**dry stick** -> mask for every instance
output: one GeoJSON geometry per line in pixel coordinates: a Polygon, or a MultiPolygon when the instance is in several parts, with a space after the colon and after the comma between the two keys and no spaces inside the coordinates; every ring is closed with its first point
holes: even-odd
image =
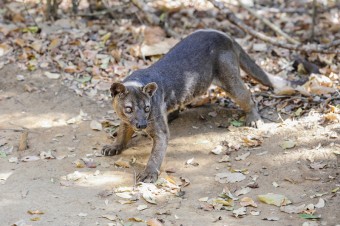
{"type": "Polygon", "coordinates": [[[19,142],[18,151],[20,152],[25,151],[28,147],[28,130],[24,130],[20,137],[19,142]]]}
{"type": "Polygon", "coordinates": [[[314,41],[315,32],[316,16],[316,0],[313,0],[313,4],[312,15],[312,20],[311,35],[311,41],[314,41]]]}
{"type": "Polygon", "coordinates": [[[296,44],[300,44],[299,42],[292,38],[278,27],[267,19],[265,17],[261,16],[256,12],[252,9],[245,5],[239,0],[238,1],[238,2],[241,7],[245,9],[254,16],[265,24],[270,28],[276,33],[279,35],[280,35],[285,38],[285,39],[291,43],[296,44]]]}
{"type": "Polygon", "coordinates": [[[247,25],[241,20],[237,17],[235,15],[232,11],[224,6],[223,3],[215,1],[216,0],[207,0],[210,2],[217,8],[220,10],[224,10],[225,11],[227,15],[226,15],[228,20],[236,25],[246,32],[255,37],[276,46],[287,49],[306,52],[315,52],[329,54],[334,54],[332,53],[339,54],[340,50],[328,50],[329,48],[334,47],[340,45],[340,39],[334,41],[330,43],[326,44],[300,45],[296,45],[283,42],[280,41],[274,38],[269,37],[263,34],[256,31],[252,28],[247,25]]]}

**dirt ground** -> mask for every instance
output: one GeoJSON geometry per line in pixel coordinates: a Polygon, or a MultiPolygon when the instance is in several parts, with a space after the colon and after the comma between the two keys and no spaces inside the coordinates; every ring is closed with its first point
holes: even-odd
{"type": "MultiPolygon", "coordinates": [[[[265,128],[257,129],[239,127],[219,128],[217,125],[226,121],[231,111],[218,105],[206,106],[185,110],[170,126],[171,137],[165,161],[162,166],[162,175],[168,170],[173,178],[187,178],[191,183],[183,188],[181,195],[167,193],[157,196],[157,204],[151,204],[140,198],[135,202],[124,204],[112,190],[122,186],[134,186],[134,172],[142,170],[147,161],[151,147],[151,141],[140,134],[133,139],[131,145],[121,156],[101,157],[93,153],[99,153],[102,146],[113,141],[107,132],[91,130],[90,122],[112,113],[110,103],[100,104],[86,97],[80,97],[58,80],[47,79],[40,71],[31,73],[19,71],[13,64],[0,70],[0,150],[14,146],[13,151],[0,158],[0,213],[1,225],[93,225],[140,225],[145,225],[145,222],[134,222],[131,218],[146,221],[155,217],[166,225],[307,225],[340,225],[339,192],[335,189],[340,186],[339,173],[339,156],[334,153],[340,151],[340,124],[320,125],[317,113],[295,120],[289,120],[279,123],[267,122],[265,128]],[[259,188],[255,187],[248,193],[237,198],[250,197],[257,203],[258,207],[247,207],[247,215],[234,217],[232,211],[204,208],[207,204],[202,197],[214,198],[222,193],[223,188],[228,187],[232,194],[256,179],[259,188]],[[325,207],[316,208],[315,215],[321,215],[321,219],[317,221],[303,219],[294,213],[290,214],[280,211],[279,207],[263,203],[258,200],[257,195],[269,193],[283,194],[296,206],[303,204],[317,204],[320,197],[325,201],[325,207]],[[239,150],[230,152],[230,162],[218,162],[226,152],[216,155],[210,152],[222,142],[234,145],[242,144],[242,137],[255,136],[263,139],[262,144],[254,148],[242,146],[239,150]],[[223,184],[215,180],[215,174],[228,171],[228,167],[235,169],[247,169],[246,179],[239,182],[223,184]],[[51,150],[56,159],[39,159],[35,161],[22,162],[21,158],[27,156],[39,156],[40,152],[51,150]],[[19,153],[17,149],[23,128],[27,128],[29,149],[19,153]],[[93,158],[97,168],[77,168],[74,162],[84,157],[93,158]],[[135,165],[129,168],[118,168],[113,163],[120,158],[130,160],[133,156],[137,159],[135,165]],[[81,180],[68,181],[63,177],[76,171],[89,175],[81,180]],[[68,120],[79,115],[80,109],[88,115],[74,124],[67,124],[68,120]],[[295,147],[284,150],[280,145],[286,140],[294,141],[295,147]],[[236,162],[235,157],[249,151],[251,156],[236,162]],[[184,164],[192,157],[198,166],[184,164]],[[17,74],[22,74],[26,78],[22,82],[16,79],[17,74]],[[251,209],[260,211],[260,215],[254,216],[250,214],[251,209]],[[116,220],[111,221],[102,215],[117,216],[116,220]],[[44,214],[29,214],[28,211],[38,210],[44,214]],[[136,208],[141,205],[147,205],[146,209],[141,211],[136,208]],[[29,93],[26,85],[37,88],[29,93]],[[216,118],[209,115],[210,112],[217,112],[216,118]],[[14,156],[19,158],[18,162],[11,162],[14,156]],[[274,217],[277,221],[262,220],[274,217]]],[[[241,207],[238,199],[234,205],[235,210],[241,207]]]]}

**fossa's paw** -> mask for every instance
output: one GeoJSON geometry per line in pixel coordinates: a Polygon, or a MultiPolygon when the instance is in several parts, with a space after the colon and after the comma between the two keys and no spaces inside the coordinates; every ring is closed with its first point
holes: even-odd
{"type": "Polygon", "coordinates": [[[158,177],[158,171],[153,171],[155,172],[145,170],[145,171],[142,172],[138,174],[137,179],[138,182],[153,183],[157,181],[158,177]]]}
{"type": "Polygon", "coordinates": [[[246,126],[252,127],[255,128],[260,128],[264,123],[262,119],[261,118],[258,113],[251,113],[253,114],[248,114],[246,118],[246,126]]]}
{"type": "Polygon", "coordinates": [[[105,156],[110,156],[117,155],[121,153],[122,149],[120,146],[114,145],[105,145],[102,149],[101,154],[105,156]]]}

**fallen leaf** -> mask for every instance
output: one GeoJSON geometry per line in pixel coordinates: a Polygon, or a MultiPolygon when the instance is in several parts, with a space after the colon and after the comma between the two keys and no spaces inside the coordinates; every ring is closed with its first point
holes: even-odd
{"type": "Polygon", "coordinates": [[[314,162],[310,164],[310,167],[313,169],[317,170],[322,169],[326,166],[327,166],[327,163],[318,162],[314,162]]]}
{"type": "Polygon", "coordinates": [[[230,162],[230,156],[229,155],[225,155],[220,159],[218,161],[219,163],[226,162],[230,162]]]}
{"type": "Polygon", "coordinates": [[[268,193],[264,195],[258,195],[258,199],[262,202],[268,204],[275,205],[281,207],[279,206],[284,206],[290,204],[291,204],[291,202],[288,198],[284,196],[279,194],[268,193]]]}
{"type": "Polygon", "coordinates": [[[117,167],[128,168],[130,167],[130,163],[128,161],[124,160],[122,158],[118,159],[117,161],[115,161],[114,165],[119,166],[117,167]]]}
{"type": "Polygon", "coordinates": [[[321,219],[321,215],[315,216],[317,215],[307,214],[299,214],[299,218],[300,217],[304,219],[321,219]]]}
{"type": "Polygon", "coordinates": [[[185,166],[186,165],[198,166],[200,164],[194,161],[194,158],[192,158],[188,160],[185,162],[185,166]]]}
{"type": "Polygon", "coordinates": [[[104,45],[111,36],[111,32],[109,32],[107,33],[103,36],[102,35],[101,39],[104,45]]]}
{"type": "Polygon", "coordinates": [[[156,203],[156,199],[155,196],[150,192],[151,191],[146,190],[142,191],[142,196],[144,199],[146,201],[152,204],[158,204],[156,203]]]}
{"type": "Polygon", "coordinates": [[[291,214],[294,213],[301,213],[306,209],[306,205],[304,204],[303,204],[299,206],[288,205],[286,206],[282,206],[281,205],[280,210],[283,212],[291,214]]]}
{"type": "Polygon", "coordinates": [[[127,199],[132,199],[133,197],[131,194],[131,192],[118,192],[114,194],[118,195],[116,196],[127,199]]]}
{"type": "Polygon", "coordinates": [[[243,195],[248,193],[252,190],[251,189],[250,187],[245,187],[243,188],[242,188],[234,192],[236,193],[233,193],[237,196],[243,195]]]}
{"type": "Polygon", "coordinates": [[[325,203],[324,199],[320,198],[319,199],[319,200],[317,204],[315,204],[315,208],[321,208],[325,207],[325,203]]]}
{"type": "MultiPolygon", "coordinates": [[[[118,200],[119,203],[124,205],[127,204],[131,204],[136,202],[132,200],[118,200]]],[[[133,198],[133,196],[130,197],[133,198]]]]}
{"type": "Polygon", "coordinates": [[[241,138],[244,144],[248,147],[256,147],[261,145],[262,144],[262,140],[259,138],[251,136],[248,135],[247,137],[243,137],[241,138]]]}
{"type": "Polygon", "coordinates": [[[260,211],[251,210],[250,213],[251,215],[256,216],[260,215],[260,211]]]}
{"type": "Polygon", "coordinates": [[[145,221],[140,218],[136,217],[132,217],[128,219],[128,221],[137,222],[143,222],[145,221]]]}
{"type": "Polygon", "coordinates": [[[157,219],[154,218],[147,220],[147,222],[146,222],[148,226],[163,226],[163,224],[157,219]]]}
{"type": "Polygon", "coordinates": [[[7,160],[11,163],[18,163],[18,157],[12,157],[7,160]]]}
{"type": "Polygon", "coordinates": [[[150,56],[161,55],[167,53],[178,41],[178,40],[171,38],[167,38],[162,41],[160,41],[156,43],[150,44],[142,43],[140,50],[141,56],[145,57],[150,56]]]}
{"type": "Polygon", "coordinates": [[[257,205],[254,201],[254,200],[249,197],[243,197],[240,201],[240,205],[245,207],[248,206],[257,207],[257,205]]]}
{"type": "Polygon", "coordinates": [[[51,150],[47,150],[49,151],[44,152],[46,151],[42,151],[40,154],[40,158],[43,159],[55,159],[55,155],[54,157],[51,150]]]}
{"type": "Polygon", "coordinates": [[[1,57],[5,55],[11,51],[12,49],[12,47],[4,43],[1,43],[0,46],[0,57],[1,57]]]}
{"type": "Polygon", "coordinates": [[[290,149],[296,146],[296,143],[295,142],[291,140],[286,140],[288,141],[284,141],[284,142],[280,144],[280,147],[284,149],[290,149]]]}
{"type": "Polygon", "coordinates": [[[113,221],[117,220],[117,216],[113,215],[105,214],[100,217],[105,218],[111,221],[113,221]]]}
{"type": "Polygon", "coordinates": [[[40,221],[41,220],[40,217],[35,217],[30,219],[32,221],[40,221]]]}
{"type": "Polygon", "coordinates": [[[20,161],[24,162],[28,162],[40,160],[41,159],[37,156],[26,156],[20,159],[22,160],[20,161]]]}
{"type": "Polygon", "coordinates": [[[235,158],[236,161],[239,161],[244,160],[248,157],[250,156],[250,152],[246,152],[246,153],[239,155],[236,157],[235,158]]]}
{"type": "Polygon", "coordinates": [[[242,174],[243,173],[237,173],[226,172],[222,173],[219,173],[215,175],[215,180],[221,183],[233,183],[241,181],[245,179],[247,177],[242,174]]]}
{"type": "Polygon", "coordinates": [[[224,149],[224,147],[220,145],[217,146],[212,150],[211,151],[213,154],[218,155],[222,153],[224,149]]]}
{"type": "Polygon", "coordinates": [[[247,211],[246,207],[242,207],[240,208],[232,211],[232,212],[235,217],[237,217],[241,216],[246,215],[246,209],[247,211]]]}
{"type": "Polygon", "coordinates": [[[99,122],[95,120],[92,120],[90,124],[90,128],[94,130],[101,131],[102,129],[102,124],[99,122]]]}
{"type": "Polygon", "coordinates": [[[201,201],[199,202],[207,202],[209,199],[209,197],[203,197],[197,200],[201,201]]]}
{"type": "Polygon", "coordinates": [[[230,122],[231,125],[235,127],[239,127],[243,126],[244,123],[241,121],[234,120],[230,122]]]}
{"type": "Polygon", "coordinates": [[[48,47],[48,50],[50,50],[54,49],[60,45],[60,39],[58,38],[54,38],[56,39],[53,39],[50,43],[48,47]]]}
{"type": "Polygon", "coordinates": [[[182,183],[181,187],[185,187],[189,185],[190,184],[190,180],[189,179],[184,177],[180,177],[180,179],[182,183]]]}
{"type": "Polygon", "coordinates": [[[97,164],[95,163],[94,159],[90,158],[82,158],[81,160],[84,162],[87,168],[96,168],[97,164]]]}
{"type": "Polygon", "coordinates": [[[278,186],[279,188],[279,184],[278,183],[274,181],[273,183],[272,181],[272,185],[277,188],[278,186]]]}
{"type": "Polygon", "coordinates": [[[141,211],[146,209],[149,207],[146,205],[138,205],[137,210],[141,211]]]}
{"type": "Polygon", "coordinates": [[[26,212],[32,215],[37,214],[42,215],[40,214],[44,214],[45,213],[39,210],[29,210],[26,212]]]}
{"type": "Polygon", "coordinates": [[[19,81],[24,81],[25,79],[26,78],[22,75],[16,75],[16,79],[19,81]]]}
{"type": "Polygon", "coordinates": [[[74,171],[76,172],[71,173],[66,176],[66,179],[70,181],[76,181],[84,177],[84,175],[78,171],[74,171]]]}

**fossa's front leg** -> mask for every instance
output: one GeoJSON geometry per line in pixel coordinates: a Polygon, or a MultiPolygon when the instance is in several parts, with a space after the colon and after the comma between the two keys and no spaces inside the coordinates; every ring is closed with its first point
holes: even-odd
{"type": "Polygon", "coordinates": [[[165,113],[164,117],[160,117],[150,125],[150,129],[146,131],[151,137],[153,141],[153,145],[151,153],[147,164],[145,170],[138,175],[137,180],[143,182],[152,183],[156,181],[160,172],[160,168],[162,163],[165,156],[169,138],[169,132],[166,115],[165,113]]]}
{"type": "Polygon", "coordinates": [[[118,129],[117,136],[115,142],[111,145],[105,145],[102,149],[102,154],[106,156],[111,156],[120,154],[126,147],[128,142],[131,138],[134,132],[131,126],[123,122],[122,121],[118,129]]]}

